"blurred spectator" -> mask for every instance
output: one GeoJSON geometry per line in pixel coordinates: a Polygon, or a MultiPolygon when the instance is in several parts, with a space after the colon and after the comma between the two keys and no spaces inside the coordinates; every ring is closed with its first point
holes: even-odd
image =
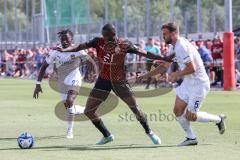
{"type": "Polygon", "coordinates": [[[213,61],[213,60],[210,50],[208,50],[204,44],[204,41],[200,40],[196,42],[196,43],[198,47],[198,51],[201,57],[201,58],[203,61],[207,74],[209,75],[210,71],[210,65],[213,61]]]}
{"type": "Polygon", "coordinates": [[[137,67],[137,63],[136,65],[137,61],[137,55],[135,54],[128,53],[126,57],[125,63],[127,72],[127,77],[129,78],[136,77],[137,67]]]}
{"type": "Polygon", "coordinates": [[[195,46],[197,46],[195,41],[194,40],[190,40],[191,44],[195,46]]]}
{"type": "Polygon", "coordinates": [[[205,41],[206,48],[211,51],[213,43],[212,40],[209,39],[205,41]]]}
{"type": "Polygon", "coordinates": [[[219,81],[222,87],[223,85],[223,70],[222,66],[223,60],[223,44],[220,38],[221,37],[218,37],[213,40],[212,48],[211,48],[213,60],[214,61],[214,65],[211,69],[210,75],[210,79],[212,83],[211,85],[214,86],[218,84],[219,81]]]}
{"type": "Polygon", "coordinates": [[[26,68],[25,66],[26,62],[26,51],[22,49],[23,50],[15,50],[16,60],[16,66],[15,73],[14,77],[19,77],[23,78],[25,74],[26,68]]]}
{"type": "MultiPolygon", "coordinates": [[[[157,55],[160,55],[161,54],[160,51],[159,47],[154,44],[154,39],[152,38],[148,38],[148,41],[146,45],[145,50],[153,53],[157,55]]],[[[153,64],[153,60],[150,59],[146,59],[147,72],[148,71],[150,71],[153,64]]],[[[149,89],[150,84],[152,79],[150,76],[147,81],[146,89],[149,89]]],[[[156,89],[157,87],[157,82],[156,78],[153,78],[155,86],[156,89]]]]}
{"type": "Polygon", "coordinates": [[[14,57],[13,53],[8,52],[10,51],[5,50],[4,52],[5,66],[6,67],[5,70],[5,75],[8,76],[12,77],[14,74],[14,66],[13,68],[14,64],[14,57]]]}
{"type": "MultiPolygon", "coordinates": [[[[137,75],[145,71],[146,65],[145,64],[146,58],[142,56],[138,56],[137,54],[137,58],[136,56],[138,64],[137,65],[137,71],[136,76],[139,76],[137,75]]],[[[139,48],[144,50],[146,46],[145,41],[143,40],[141,40],[139,45],[138,46],[139,48]]]]}
{"type": "Polygon", "coordinates": [[[161,41],[160,48],[161,53],[164,57],[164,55],[167,55],[168,51],[169,45],[167,44],[163,41],[162,43],[161,41]]]}
{"type": "Polygon", "coordinates": [[[26,63],[25,61],[26,65],[26,70],[25,74],[26,76],[32,74],[32,73],[34,70],[34,63],[33,65],[34,61],[33,63],[34,56],[34,52],[33,54],[32,50],[28,49],[27,51],[26,49],[26,63]]]}
{"type": "Polygon", "coordinates": [[[34,48],[33,53],[35,53],[35,58],[34,58],[36,65],[36,70],[38,73],[44,60],[44,53],[40,50],[35,50],[34,48]]]}
{"type": "Polygon", "coordinates": [[[213,41],[212,48],[211,48],[213,60],[222,59],[223,57],[223,44],[219,36],[217,39],[216,37],[213,41]]]}
{"type": "MultiPolygon", "coordinates": [[[[51,48],[43,48],[26,49],[4,50],[1,51],[0,60],[0,76],[18,77],[22,77],[31,79],[35,79],[45,57],[49,52],[51,48]]],[[[213,82],[212,85],[216,85],[219,82],[223,83],[223,71],[222,67],[223,45],[221,40],[219,37],[213,40],[207,40],[204,42],[203,40],[195,41],[191,41],[192,44],[196,45],[206,68],[207,73],[211,70],[210,78],[213,82]],[[211,50],[212,52],[212,58],[211,55],[211,50]],[[211,63],[211,65],[208,64],[211,63]]],[[[153,65],[153,63],[156,66],[162,63],[158,61],[153,61],[137,55],[128,54],[126,58],[127,74],[128,77],[136,77],[145,72],[150,71],[153,65]]],[[[167,55],[169,49],[169,45],[164,42],[150,38],[149,37],[146,45],[144,40],[140,40],[140,43],[136,45],[142,49],[158,54],[167,55]]],[[[95,69],[91,62],[87,61],[83,61],[81,64],[80,69],[84,76],[84,80],[89,82],[93,82],[96,77],[95,69]]],[[[240,42],[239,38],[235,38],[235,42],[236,72],[236,80],[239,84],[240,80],[240,42]]],[[[98,68],[98,60],[96,57],[96,49],[88,49],[86,51],[90,57],[94,60],[98,68]]],[[[156,88],[158,82],[166,82],[167,74],[160,77],[155,76],[153,79],[156,88]]],[[[53,72],[52,71],[53,65],[49,67],[49,72],[47,72],[46,77],[53,72]]],[[[149,88],[151,80],[151,78],[147,79],[147,83],[146,88],[149,88]]]]}
{"type": "MultiPolygon", "coordinates": [[[[95,78],[95,73],[96,75],[93,64],[91,62],[87,61],[85,63],[84,61],[80,67],[80,70],[83,76],[85,81],[92,82],[94,82],[95,78]]],[[[97,53],[96,54],[96,49],[92,48],[91,48],[87,50],[86,51],[91,58],[97,63],[96,55],[97,53]]]]}
{"type": "Polygon", "coordinates": [[[240,72],[237,68],[235,71],[236,75],[236,80],[238,88],[240,85],[240,72]]]}
{"type": "Polygon", "coordinates": [[[235,45],[236,59],[236,67],[240,72],[240,38],[237,38],[235,41],[235,45]]]}
{"type": "Polygon", "coordinates": [[[154,44],[157,48],[158,47],[160,54],[161,52],[161,44],[160,40],[156,40],[158,39],[154,40],[154,44]]]}
{"type": "Polygon", "coordinates": [[[3,60],[4,62],[3,58],[3,54],[0,50],[0,76],[4,75],[4,68],[3,67],[4,65],[3,60]]]}

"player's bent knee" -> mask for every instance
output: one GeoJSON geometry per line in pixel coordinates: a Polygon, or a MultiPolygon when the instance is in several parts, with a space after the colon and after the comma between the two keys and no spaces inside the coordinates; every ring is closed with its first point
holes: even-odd
{"type": "Polygon", "coordinates": [[[92,112],[84,110],[84,114],[89,118],[91,119],[93,114],[92,112]]]}
{"type": "Polygon", "coordinates": [[[187,111],[186,115],[186,119],[189,121],[196,121],[197,119],[197,115],[198,114],[194,113],[187,111]]]}
{"type": "Polygon", "coordinates": [[[94,115],[96,111],[97,110],[91,107],[86,107],[84,111],[84,114],[88,117],[94,115]]]}
{"type": "Polygon", "coordinates": [[[66,108],[69,108],[73,106],[73,101],[72,101],[68,99],[67,99],[65,103],[64,103],[66,108]]]}
{"type": "Polygon", "coordinates": [[[173,112],[177,118],[178,117],[181,116],[183,113],[180,109],[175,107],[173,110],[173,112]]]}
{"type": "Polygon", "coordinates": [[[69,99],[69,101],[67,98],[67,101],[70,107],[73,106],[74,100],[73,99],[69,99]]]}
{"type": "Polygon", "coordinates": [[[91,110],[90,110],[86,108],[85,107],[84,113],[87,117],[89,115],[92,114],[91,110]]]}

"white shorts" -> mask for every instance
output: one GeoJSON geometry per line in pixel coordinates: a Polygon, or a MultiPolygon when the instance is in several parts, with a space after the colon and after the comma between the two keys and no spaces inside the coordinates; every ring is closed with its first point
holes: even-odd
{"type": "Polygon", "coordinates": [[[64,82],[60,82],[59,85],[61,91],[61,95],[62,101],[65,101],[67,98],[67,94],[69,90],[73,90],[77,92],[79,92],[79,90],[82,84],[82,78],[78,75],[74,75],[76,76],[67,76],[64,80],[64,82]],[[62,83],[64,84],[61,84],[62,83]]]}
{"type": "Polygon", "coordinates": [[[210,90],[210,83],[206,82],[207,83],[201,83],[194,85],[193,85],[186,83],[183,82],[180,86],[176,88],[176,95],[182,100],[187,103],[187,107],[188,111],[192,112],[193,113],[198,112],[202,105],[203,101],[209,92],[210,90]]]}
{"type": "MultiPolygon", "coordinates": [[[[78,92],[82,83],[82,81],[78,81],[78,84],[80,85],[70,85],[72,86],[68,85],[67,89],[65,88],[64,90],[66,91],[61,92],[61,97],[62,101],[65,101],[67,98],[67,93],[69,90],[73,90],[77,92],[78,92]]],[[[66,85],[65,82],[64,84],[66,85]]]]}

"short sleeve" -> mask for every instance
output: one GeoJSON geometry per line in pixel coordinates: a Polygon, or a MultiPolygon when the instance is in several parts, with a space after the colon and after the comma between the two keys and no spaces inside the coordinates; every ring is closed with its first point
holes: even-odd
{"type": "Polygon", "coordinates": [[[193,56],[189,48],[187,47],[189,46],[181,46],[175,51],[178,52],[179,52],[179,56],[181,61],[185,64],[193,61],[193,56]]]}
{"type": "Polygon", "coordinates": [[[82,50],[79,52],[79,55],[82,62],[84,62],[88,60],[88,55],[86,51],[82,50]]]}
{"type": "Polygon", "coordinates": [[[100,38],[98,37],[96,37],[91,40],[87,42],[86,41],[86,46],[90,48],[96,48],[98,42],[100,38]]]}
{"type": "Polygon", "coordinates": [[[50,53],[49,51],[49,55],[48,53],[45,59],[48,64],[50,64],[54,63],[56,52],[57,51],[51,51],[50,53]]]}

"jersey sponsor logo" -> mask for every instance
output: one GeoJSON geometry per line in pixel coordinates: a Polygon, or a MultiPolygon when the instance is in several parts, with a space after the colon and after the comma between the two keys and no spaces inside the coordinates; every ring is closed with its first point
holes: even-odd
{"type": "Polygon", "coordinates": [[[65,65],[72,64],[74,61],[76,57],[73,53],[71,56],[70,54],[70,59],[63,61],[61,61],[61,60],[62,57],[60,56],[55,57],[58,59],[58,63],[61,65],[65,65]]]}
{"type": "Polygon", "coordinates": [[[183,58],[185,60],[191,56],[187,56],[183,58]]]}

